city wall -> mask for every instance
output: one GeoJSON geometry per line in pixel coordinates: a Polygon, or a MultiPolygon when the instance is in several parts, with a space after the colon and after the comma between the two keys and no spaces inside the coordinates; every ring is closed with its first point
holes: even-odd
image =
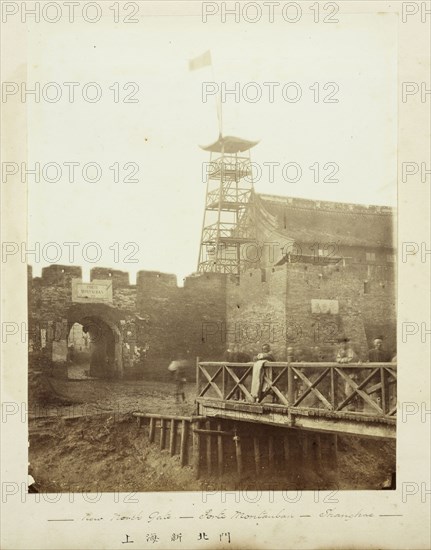
{"type": "MultiPolygon", "coordinates": [[[[183,287],[178,287],[175,275],[151,271],[139,271],[135,285],[130,285],[128,273],[106,268],[93,268],[90,277],[92,285],[112,283],[112,296],[97,302],[74,297],[72,288],[76,281],[82,281],[81,267],[53,265],[43,269],[41,277],[33,278],[30,267],[28,281],[30,341],[30,357],[45,365],[67,363],[67,340],[73,323],[108,327],[113,334],[115,350],[108,374],[114,377],[143,377],[164,379],[170,376],[166,366],[174,359],[183,358],[189,361],[189,375],[193,376],[196,357],[206,360],[221,360],[228,344],[233,343],[252,356],[260,351],[262,344],[269,343],[278,360],[286,360],[288,348],[293,348],[296,355],[304,360],[312,360],[313,349],[319,347],[328,360],[332,359],[335,345],[340,338],[349,338],[360,358],[365,361],[374,337],[383,337],[386,350],[393,356],[396,350],[396,293],[394,265],[326,264],[298,262],[271,268],[252,269],[243,273],[240,278],[214,273],[204,273],[187,277],[183,287]]],[[[89,333],[98,336],[94,327],[89,333]]]]}
{"type": "Polygon", "coordinates": [[[319,347],[328,360],[332,360],[335,343],[341,338],[350,339],[360,359],[365,361],[374,338],[383,336],[385,349],[391,356],[396,354],[396,291],[394,267],[390,265],[333,264],[305,263],[300,262],[272,268],[250,270],[244,273],[238,285],[229,284],[227,288],[227,326],[231,327],[229,335],[235,334],[235,338],[246,352],[253,354],[259,351],[262,343],[269,342],[277,359],[286,360],[288,347],[292,348],[296,356],[306,360],[313,360],[312,348],[319,347]]]}

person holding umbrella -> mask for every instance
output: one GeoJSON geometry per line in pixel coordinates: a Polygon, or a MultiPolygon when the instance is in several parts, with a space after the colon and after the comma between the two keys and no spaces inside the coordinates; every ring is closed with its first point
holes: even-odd
{"type": "Polygon", "coordinates": [[[181,356],[181,358],[177,360],[172,361],[169,366],[168,370],[173,373],[175,382],[175,390],[174,394],[176,403],[180,403],[180,398],[184,404],[186,400],[185,393],[186,379],[184,373],[185,368],[188,366],[188,361],[181,356]]]}

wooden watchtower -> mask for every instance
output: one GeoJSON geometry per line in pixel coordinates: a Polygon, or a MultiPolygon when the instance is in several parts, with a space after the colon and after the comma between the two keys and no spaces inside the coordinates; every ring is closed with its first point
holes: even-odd
{"type": "Polygon", "coordinates": [[[250,149],[258,143],[235,137],[220,135],[216,142],[201,149],[210,152],[210,161],[207,171],[207,186],[198,265],[198,272],[213,272],[239,275],[242,263],[241,252],[241,246],[254,240],[251,228],[246,225],[244,215],[250,201],[253,190],[252,168],[250,158],[250,149]]]}

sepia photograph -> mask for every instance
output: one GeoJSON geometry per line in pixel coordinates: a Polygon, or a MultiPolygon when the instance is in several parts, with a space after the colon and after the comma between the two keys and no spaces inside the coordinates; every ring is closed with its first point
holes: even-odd
{"type": "MultiPolygon", "coordinates": [[[[78,74],[92,71],[106,79],[106,63],[115,80],[121,67],[128,81],[107,87],[118,103],[104,107],[103,86],[93,82],[82,89],[83,97],[101,97],[97,103],[64,109],[61,97],[56,104],[65,127],[85,125],[84,113],[94,107],[79,149],[99,150],[126,140],[108,163],[88,161],[75,167],[70,160],[40,162],[40,174],[23,173],[29,185],[29,239],[28,264],[29,362],[29,461],[35,489],[59,491],[68,489],[157,491],[194,490],[211,481],[227,488],[290,488],[395,489],[396,381],[396,132],[396,40],[380,31],[396,24],[393,16],[351,15],[340,24],[344,52],[325,25],[309,34],[314,18],[285,36],[285,27],[275,27],[272,41],[258,41],[260,32],[232,34],[232,25],[186,22],[197,46],[184,39],[184,28],[158,18],[144,33],[123,37],[125,50],[91,33],[73,48],[78,74]],[[127,48],[138,47],[142,55],[124,68],[127,48]],[[123,152],[137,161],[123,164],[123,152]],[[61,260],[75,254],[70,266],[61,260]]],[[[41,60],[50,60],[39,106],[28,105],[34,120],[37,158],[53,159],[50,139],[59,120],[51,115],[53,93],[65,93],[65,86],[51,80],[62,58],[72,54],[69,41],[53,32],[34,43],[41,60]]]]}

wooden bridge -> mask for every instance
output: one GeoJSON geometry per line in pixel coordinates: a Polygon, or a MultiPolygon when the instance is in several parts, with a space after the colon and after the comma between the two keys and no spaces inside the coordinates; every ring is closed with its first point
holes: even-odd
{"type": "Polygon", "coordinates": [[[396,392],[397,368],[395,363],[368,363],[342,364],[330,362],[322,363],[266,362],[261,365],[250,363],[208,362],[197,361],[197,414],[207,418],[227,419],[330,433],[383,438],[396,438],[396,392]]]}

